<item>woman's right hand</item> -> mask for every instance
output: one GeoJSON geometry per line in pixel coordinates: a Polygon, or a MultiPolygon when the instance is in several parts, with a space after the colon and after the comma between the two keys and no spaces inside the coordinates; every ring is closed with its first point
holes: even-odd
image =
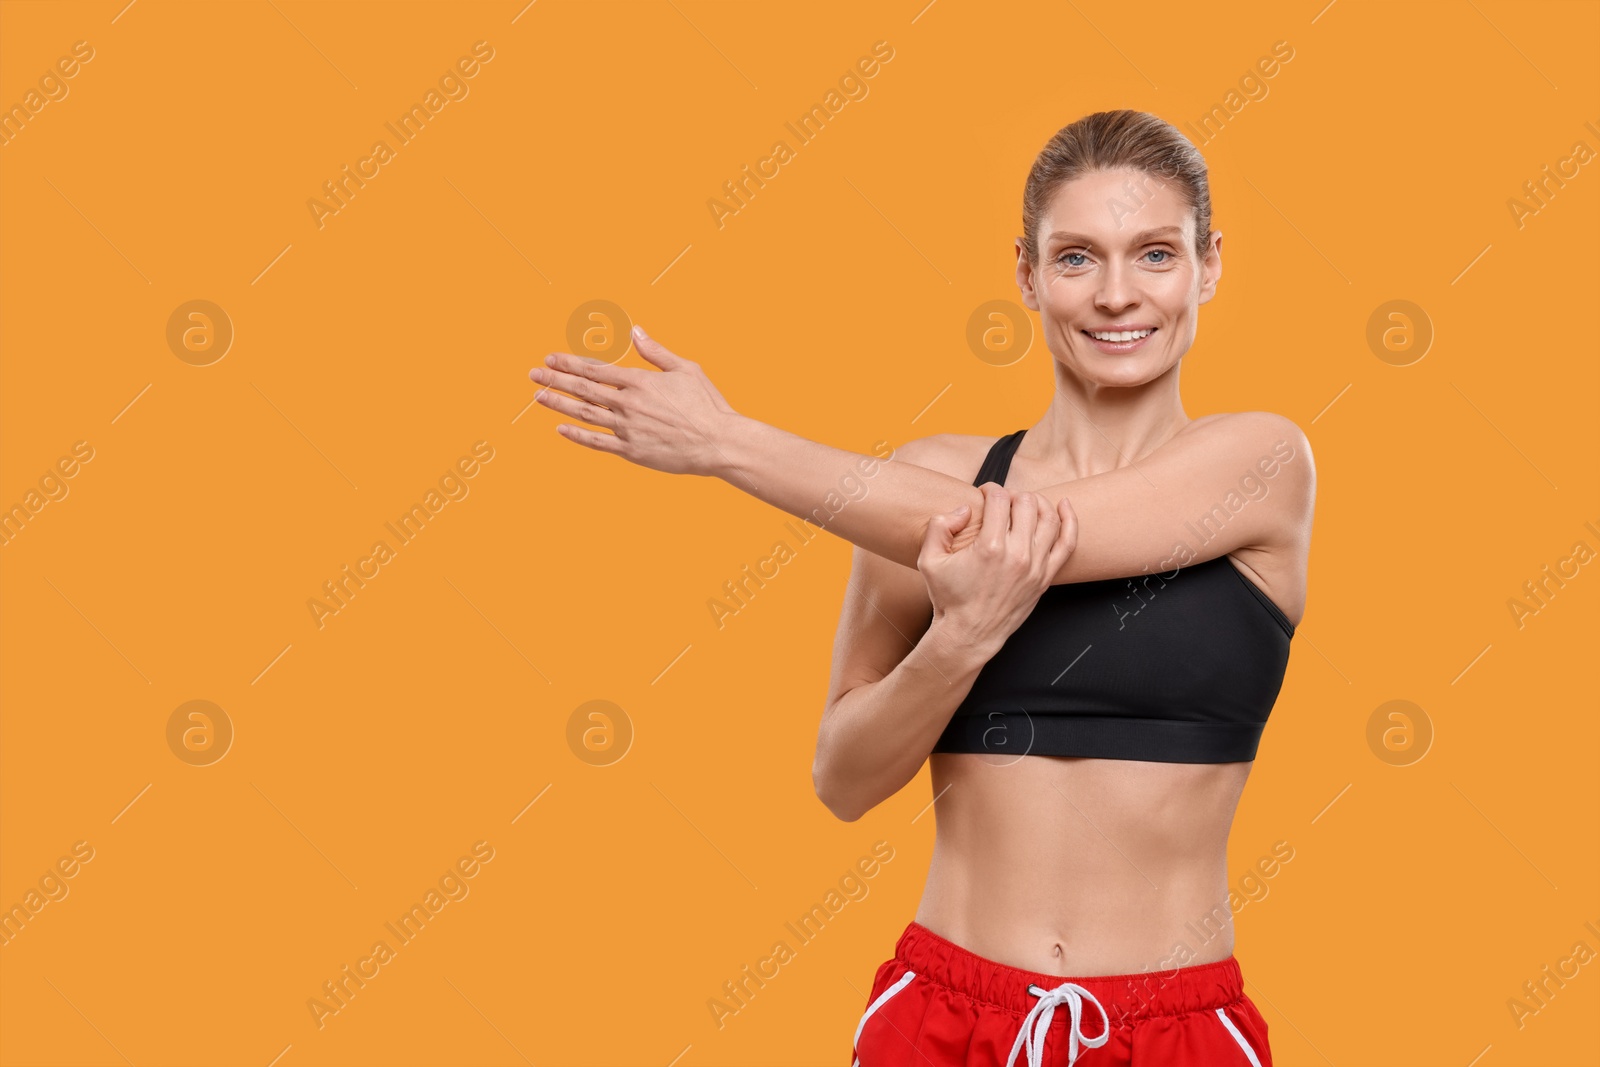
{"type": "Polygon", "coordinates": [[[1042,496],[1029,492],[1012,493],[992,481],[979,486],[986,500],[976,538],[964,548],[952,549],[957,535],[973,520],[967,506],[931,517],[916,565],[927,585],[935,622],[992,656],[1033,610],[1039,598],[1076,546],[1078,530],[1075,514],[1066,498],[1053,510],[1042,496]]]}

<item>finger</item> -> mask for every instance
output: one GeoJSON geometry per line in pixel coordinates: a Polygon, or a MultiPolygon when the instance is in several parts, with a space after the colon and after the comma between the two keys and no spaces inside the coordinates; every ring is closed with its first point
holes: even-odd
{"type": "Polygon", "coordinates": [[[946,551],[953,552],[965,547],[974,539],[980,528],[974,525],[972,511],[969,505],[963,504],[951,511],[937,514],[933,518],[940,521],[949,534],[945,541],[946,551]]]}
{"type": "MultiPolygon", "coordinates": [[[[543,374],[558,372],[616,388],[635,382],[639,374],[646,373],[636,368],[620,367],[597,359],[561,352],[551,352],[545,357],[543,374]]],[[[541,368],[530,371],[530,377],[537,381],[542,380],[536,374],[541,368]]]]}
{"type": "Polygon", "coordinates": [[[986,497],[981,527],[977,540],[985,547],[997,552],[1003,549],[1010,525],[1010,494],[999,484],[991,481],[979,486],[986,497]]]}
{"type": "Polygon", "coordinates": [[[971,546],[978,538],[982,531],[981,520],[975,522],[969,520],[955,536],[952,546],[952,552],[958,552],[971,546]]]}
{"type": "Polygon", "coordinates": [[[566,396],[549,387],[541,390],[535,397],[535,401],[563,414],[614,431],[618,422],[616,414],[609,408],[566,396]]]}
{"type": "Polygon", "coordinates": [[[537,367],[530,371],[530,379],[543,385],[560,389],[569,394],[602,406],[610,406],[616,402],[619,391],[577,374],[563,372],[547,367],[541,368],[537,367]]]}
{"type": "Polygon", "coordinates": [[[1035,499],[1037,520],[1031,545],[1035,558],[1042,560],[1046,558],[1059,533],[1060,519],[1056,509],[1050,505],[1047,498],[1041,494],[1036,494],[1035,499]]]}
{"type": "Polygon", "coordinates": [[[565,424],[558,424],[557,429],[567,439],[594,450],[623,456],[623,441],[614,435],[565,424]]]}
{"type": "Polygon", "coordinates": [[[1076,548],[1078,539],[1078,524],[1075,512],[1068,499],[1064,497],[1057,506],[1056,510],[1060,517],[1061,524],[1055,540],[1050,549],[1048,569],[1051,578],[1057,574],[1076,548]]]}
{"type": "Polygon", "coordinates": [[[918,559],[918,568],[923,569],[929,561],[948,555],[953,541],[953,526],[956,521],[965,522],[967,518],[963,514],[958,520],[954,513],[931,515],[925,532],[918,559]]]}
{"type": "MultiPolygon", "coordinates": [[[[935,545],[947,547],[953,539],[953,534],[956,527],[957,517],[951,513],[942,513],[931,516],[924,539],[925,545],[935,545]]],[[[964,521],[963,515],[960,521],[964,521]]]]}
{"type": "Polygon", "coordinates": [[[1027,491],[1014,494],[1011,505],[1009,545],[1017,552],[1026,555],[1030,553],[1033,537],[1038,521],[1037,494],[1027,491]]]}
{"type": "Polygon", "coordinates": [[[642,327],[636,324],[632,327],[632,336],[636,347],[642,358],[663,370],[676,369],[691,362],[674,354],[664,346],[646,334],[642,327]]]}

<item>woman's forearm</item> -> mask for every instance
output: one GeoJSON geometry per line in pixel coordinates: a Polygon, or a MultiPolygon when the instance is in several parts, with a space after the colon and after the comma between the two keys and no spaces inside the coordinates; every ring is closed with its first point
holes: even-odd
{"type": "MultiPolygon", "coordinates": [[[[874,455],[855,453],[816,442],[751,418],[731,414],[715,435],[720,462],[712,473],[740,489],[795,516],[809,519],[833,534],[886,559],[915,569],[930,516],[967,504],[975,517],[982,517],[984,494],[972,484],[923,467],[883,458],[893,452],[885,447],[874,455]]],[[[974,526],[967,537],[957,536],[958,546],[977,534],[974,526]]]]}
{"type": "MultiPolygon", "coordinates": [[[[567,424],[559,428],[573,442],[659,471],[715,476],[791,514],[807,519],[878,556],[914,568],[931,518],[966,503],[972,512],[950,547],[959,551],[977,538],[984,512],[985,492],[967,482],[911,463],[888,460],[886,447],[868,456],[826,446],[736,413],[696,365],[636,332],[641,352],[661,373],[553,354],[529,376],[547,387],[535,398],[564,414],[611,432],[567,424]]],[[[1061,533],[1073,546],[1051,584],[1163,573],[1243,548],[1303,547],[1309,538],[1316,479],[1308,442],[1294,422],[1271,412],[1239,412],[1191,420],[1152,452],[1127,456],[1109,470],[1028,490],[1062,517],[1061,533]]]]}
{"type": "Polygon", "coordinates": [[[851,823],[896,793],[915,777],[988,659],[999,650],[935,620],[916,645],[889,674],[875,682],[860,685],[841,696],[823,716],[813,767],[813,781],[818,797],[840,819],[851,823]]]}

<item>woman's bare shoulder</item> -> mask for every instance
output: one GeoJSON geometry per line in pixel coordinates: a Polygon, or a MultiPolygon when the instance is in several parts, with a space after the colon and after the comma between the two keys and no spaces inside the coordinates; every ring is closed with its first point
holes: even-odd
{"type": "Polygon", "coordinates": [[[1218,451],[1237,452],[1239,446],[1270,451],[1282,463],[1294,466],[1294,475],[1286,481],[1300,484],[1304,504],[1308,507],[1315,488],[1315,467],[1309,440],[1300,426],[1287,416],[1267,411],[1246,411],[1214,414],[1193,420],[1182,432],[1194,430],[1205,436],[1218,451]],[[1289,463],[1296,458],[1302,459],[1297,465],[1289,463]]]}
{"type": "Polygon", "coordinates": [[[1245,411],[1241,412],[1222,412],[1201,416],[1191,420],[1180,430],[1180,434],[1191,432],[1204,428],[1224,431],[1230,434],[1272,432],[1302,440],[1305,436],[1299,426],[1286,416],[1270,411],[1245,411]]]}

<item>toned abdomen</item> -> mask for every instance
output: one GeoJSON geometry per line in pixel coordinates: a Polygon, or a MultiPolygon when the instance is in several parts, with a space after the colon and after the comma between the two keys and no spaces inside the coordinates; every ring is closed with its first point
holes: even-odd
{"type": "Polygon", "coordinates": [[[1069,976],[1129,973],[1222,960],[1232,952],[1233,933],[1227,895],[1226,851],[1229,828],[1252,763],[1182,764],[1056,757],[934,754],[930,758],[938,833],[917,922],[986,959],[1039,972],[1069,976]]]}

